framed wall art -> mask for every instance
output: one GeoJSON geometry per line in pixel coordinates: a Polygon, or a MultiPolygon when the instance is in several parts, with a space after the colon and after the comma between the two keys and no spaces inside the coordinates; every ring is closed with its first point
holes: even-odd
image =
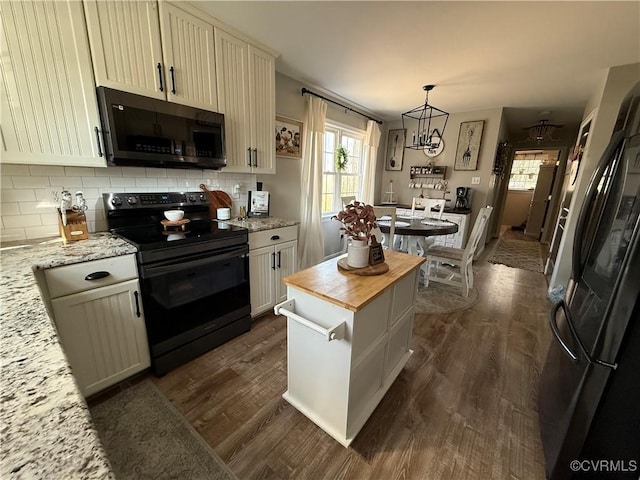
{"type": "Polygon", "coordinates": [[[477,170],[477,166],[484,123],[484,120],[479,121],[461,122],[456,154],[454,164],[454,170],[477,170]]]}
{"type": "Polygon", "coordinates": [[[405,129],[395,129],[389,130],[388,134],[385,161],[385,170],[390,171],[398,171],[402,170],[405,145],[406,131],[405,129]]]}
{"type": "Polygon", "coordinates": [[[286,117],[276,116],[275,127],[275,140],[276,156],[301,159],[302,155],[302,145],[303,123],[286,117]]]}

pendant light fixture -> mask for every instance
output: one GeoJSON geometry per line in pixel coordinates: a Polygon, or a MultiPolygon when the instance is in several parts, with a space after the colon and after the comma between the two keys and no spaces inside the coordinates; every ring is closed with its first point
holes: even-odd
{"type": "Polygon", "coordinates": [[[554,141],[558,139],[553,138],[553,134],[556,128],[560,128],[564,125],[553,124],[549,123],[549,120],[545,119],[540,121],[536,124],[528,127],[524,127],[525,130],[528,130],[529,135],[528,140],[538,143],[545,141],[554,141]]]}
{"type": "Polygon", "coordinates": [[[429,93],[436,85],[426,85],[422,87],[426,94],[424,104],[402,114],[403,127],[407,133],[405,143],[405,148],[419,150],[430,149],[435,150],[440,146],[448,118],[450,114],[429,104],[428,97],[429,93]]]}

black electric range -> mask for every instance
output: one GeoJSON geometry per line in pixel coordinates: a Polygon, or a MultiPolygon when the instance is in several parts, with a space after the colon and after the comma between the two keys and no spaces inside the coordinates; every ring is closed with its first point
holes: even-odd
{"type": "Polygon", "coordinates": [[[142,302],[153,370],[159,376],[251,329],[250,304],[248,230],[210,218],[207,197],[200,192],[169,192],[165,193],[126,193],[102,194],[110,231],[137,247],[137,261],[142,302]],[[163,211],[183,209],[185,220],[177,225],[166,225],[163,211]]]}

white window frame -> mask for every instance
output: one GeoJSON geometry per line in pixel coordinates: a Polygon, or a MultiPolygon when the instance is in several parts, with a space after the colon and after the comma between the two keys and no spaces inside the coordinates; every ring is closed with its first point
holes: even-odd
{"type": "MultiPolygon", "coordinates": [[[[357,174],[342,173],[336,171],[334,162],[332,162],[332,170],[325,170],[324,161],[324,154],[329,152],[324,149],[324,139],[323,142],[323,181],[322,190],[323,196],[325,191],[324,176],[329,174],[334,176],[334,194],[333,205],[331,211],[322,213],[322,217],[330,217],[334,215],[343,208],[341,201],[340,190],[341,180],[343,176],[353,176],[357,177],[357,185],[356,199],[362,192],[365,142],[366,138],[366,132],[357,128],[333,121],[327,119],[325,126],[325,132],[334,132],[336,135],[336,147],[342,144],[342,138],[345,134],[361,141],[360,156],[356,160],[359,164],[357,170],[357,174]]],[[[353,155],[349,155],[349,162],[354,161],[353,155]]]]}

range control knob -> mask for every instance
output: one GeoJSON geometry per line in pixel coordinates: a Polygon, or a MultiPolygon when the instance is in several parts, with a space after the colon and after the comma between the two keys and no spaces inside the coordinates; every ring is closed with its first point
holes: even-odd
{"type": "Polygon", "coordinates": [[[201,202],[205,202],[206,201],[206,197],[205,197],[204,193],[200,193],[202,194],[199,194],[199,199],[201,202]]]}
{"type": "Polygon", "coordinates": [[[120,197],[116,196],[114,196],[111,200],[111,204],[116,207],[120,207],[123,203],[122,199],[120,197]]]}
{"type": "Polygon", "coordinates": [[[137,204],[137,200],[136,197],[132,196],[131,196],[127,198],[127,203],[132,206],[137,204]]]}
{"type": "Polygon", "coordinates": [[[192,194],[188,196],[188,198],[190,202],[195,202],[197,198],[196,199],[196,195],[192,194]]]}

